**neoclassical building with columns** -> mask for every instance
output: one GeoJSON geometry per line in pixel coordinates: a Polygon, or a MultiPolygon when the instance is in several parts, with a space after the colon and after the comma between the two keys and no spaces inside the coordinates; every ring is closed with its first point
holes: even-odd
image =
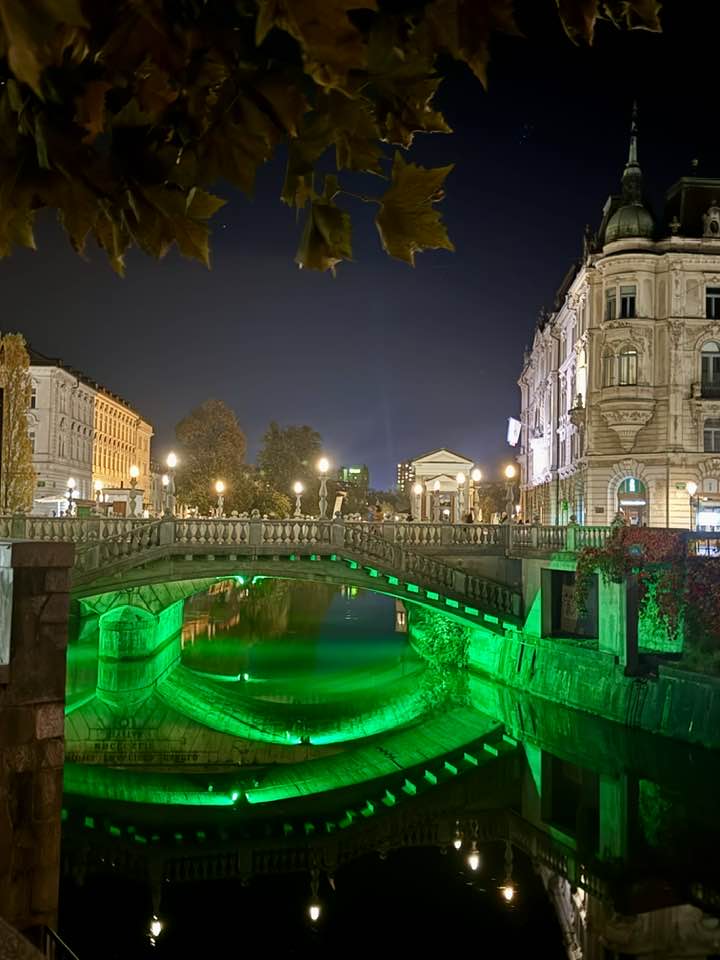
{"type": "Polygon", "coordinates": [[[523,516],[546,523],[565,522],[574,516],[584,524],[607,524],[621,509],[629,522],[654,526],[720,528],[720,179],[702,175],[697,163],[667,191],[662,213],[654,214],[645,200],[641,170],[638,162],[635,118],[620,192],[607,198],[598,232],[586,230],[583,255],[563,280],[552,313],[541,313],[520,378],[522,435],[520,454],[523,516]],[[691,504],[687,483],[697,483],[697,499],[691,504]]]}

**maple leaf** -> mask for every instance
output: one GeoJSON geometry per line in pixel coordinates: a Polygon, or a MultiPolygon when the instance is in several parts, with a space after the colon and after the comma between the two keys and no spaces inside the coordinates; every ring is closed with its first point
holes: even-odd
{"type": "MultiPolygon", "coordinates": [[[[209,267],[209,229],[206,222],[226,201],[196,187],[185,194],[182,190],[162,187],[150,187],[143,190],[144,198],[166,218],[165,226],[156,223],[145,242],[149,245],[157,244],[157,248],[162,251],[155,255],[162,256],[171,242],[175,242],[182,255],[190,259],[197,259],[209,267]]],[[[142,229],[142,214],[138,219],[138,226],[142,229]]],[[[141,229],[136,232],[141,238],[141,229]]]]}
{"type": "Polygon", "coordinates": [[[0,21],[6,36],[9,66],[18,79],[28,84],[41,97],[41,74],[46,67],[56,62],[64,50],[75,42],[75,28],[88,26],[82,13],[80,0],[0,0],[0,21]]]}
{"type": "Polygon", "coordinates": [[[88,82],[81,96],[75,99],[76,110],[75,115],[75,120],[78,125],[84,128],[87,132],[82,141],[84,144],[92,143],[103,130],[105,113],[105,94],[113,87],[108,83],[99,80],[88,82]]]}
{"type": "Polygon", "coordinates": [[[336,149],[336,164],[338,169],[348,169],[363,172],[382,173],[381,161],[383,154],[379,142],[380,132],[373,115],[372,103],[363,97],[351,99],[335,91],[331,91],[327,99],[327,112],[328,120],[334,132],[333,138],[336,149]]]}
{"type": "Polygon", "coordinates": [[[448,237],[446,229],[433,205],[443,197],[443,182],[454,166],[426,169],[404,161],[400,153],[396,152],[393,165],[391,185],[381,199],[381,205],[375,221],[385,250],[391,255],[414,266],[415,253],[428,249],[456,249],[448,237]]]}
{"type": "MultiPolygon", "coordinates": [[[[427,20],[436,45],[447,50],[454,58],[466,62],[483,85],[487,88],[487,69],[490,58],[490,41],[493,33],[500,32],[518,35],[519,31],[515,21],[512,0],[434,0],[427,8],[427,20]]],[[[574,4],[576,0],[557,0],[566,3],[574,4]]]]}
{"type": "Polygon", "coordinates": [[[296,259],[299,267],[324,271],[329,269],[335,274],[336,265],[343,260],[352,259],[350,216],[336,205],[333,198],[338,191],[337,177],[326,176],[323,195],[312,201],[307,217],[296,259]]]}
{"type": "Polygon", "coordinates": [[[364,68],[367,62],[367,47],[362,34],[348,19],[347,12],[357,9],[377,10],[377,0],[259,0],[259,10],[256,28],[256,43],[261,44],[272,27],[281,29],[293,36],[301,46],[306,72],[322,87],[345,87],[349,71],[364,68]]]}

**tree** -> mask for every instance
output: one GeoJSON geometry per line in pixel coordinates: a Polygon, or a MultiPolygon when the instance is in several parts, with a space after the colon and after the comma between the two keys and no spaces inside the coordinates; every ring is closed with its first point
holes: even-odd
{"type": "MultiPolygon", "coordinates": [[[[407,151],[416,133],[451,132],[433,102],[442,80],[442,57],[463,61],[485,85],[492,35],[498,31],[518,33],[510,0],[211,0],[0,0],[0,257],[18,245],[34,248],[33,222],[39,207],[55,208],[74,248],[81,254],[90,235],[105,250],[115,271],[123,273],[125,252],[133,245],[159,258],[175,243],[182,254],[209,264],[209,219],[226,201],[206,191],[224,180],[251,195],[256,172],[283,144],[288,156],[282,201],[306,213],[297,261],[300,266],[325,271],[352,257],[350,214],[337,203],[346,191],[338,175],[361,172],[380,178],[363,198],[376,207],[375,221],[384,250],[413,265],[416,253],[432,248],[454,249],[436,208],[451,166],[427,170],[384,148],[387,143],[407,151]],[[316,169],[329,167],[334,154],[334,168],[320,184],[316,169]]],[[[560,16],[572,41],[592,42],[596,21],[603,15],[619,26],[659,29],[659,0],[557,0],[560,16]]]]}
{"type": "Polygon", "coordinates": [[[263,438],[263,445],[257,456],[257,466],[262,476],[271,489],[287,497],[291,496],[294,482],[301,481],[307,492],[317,485],[317,464],[322,454],[322,439],[319,433],[307,425],[290,425],[283,428],[273,420],[263,438]]]}
{"type": "Polygon", "coordinates": [[[20,334],[6,334],[0,338],[0,388],[2,392],[2,444],[0,450],[0,502],[3,512],[9,513],[28,512],[32,507],[32,502],[35,474],[32,464],[32,451],[28,428],[27,412],[30,406],[31,384],[29,369],[29,358],[24,339],[20,334]]]}
{"type": "Polygon", "coordinates": [[[226,510],[243,510],[252,495],[252,481],[248,475],[250,469],[245,464],[246,439],[234,413],[222,400],[206,400],[176,425],[176,436],[179,446],[179,464],[177,476],[177,496],[185,506],[196,507],[204,514],[210,513],[218,499],[213,486],[218,479],[226,484],[225,500],[226,510]]]}
{"type": "Polygon", "coordinates": [[[506,511],[507,497],[506,484],[499,481],[484,481],[478,485],[478,502],[483,521],[487,523],[491,521],[493,514],[501,514],[506,511]]]}

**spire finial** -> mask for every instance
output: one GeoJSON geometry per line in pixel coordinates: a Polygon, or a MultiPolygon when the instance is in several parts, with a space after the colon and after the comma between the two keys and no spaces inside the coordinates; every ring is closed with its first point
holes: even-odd
{"type": "Polygon", "coordinates": [[[637,100],[633,100],[630,140],[628,160],[628,165],[637,165],[638,161],[637,156],[637,140],[638,128],[637,119],[638,115],[637,100]]]}

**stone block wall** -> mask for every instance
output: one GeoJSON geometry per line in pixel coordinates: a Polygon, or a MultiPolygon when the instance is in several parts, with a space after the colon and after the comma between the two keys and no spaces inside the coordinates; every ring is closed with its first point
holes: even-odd
{"type": "Polygon", "coordinates": [[[14,542],[10,546],[10,566],[12,570],[12,617],[9,655],[0,667],[0,917],[35,940],[41,927],[56,924],[60,853],[64,736],[64,714],[70,578],[74,551],[73,544],[14,542]]]}

